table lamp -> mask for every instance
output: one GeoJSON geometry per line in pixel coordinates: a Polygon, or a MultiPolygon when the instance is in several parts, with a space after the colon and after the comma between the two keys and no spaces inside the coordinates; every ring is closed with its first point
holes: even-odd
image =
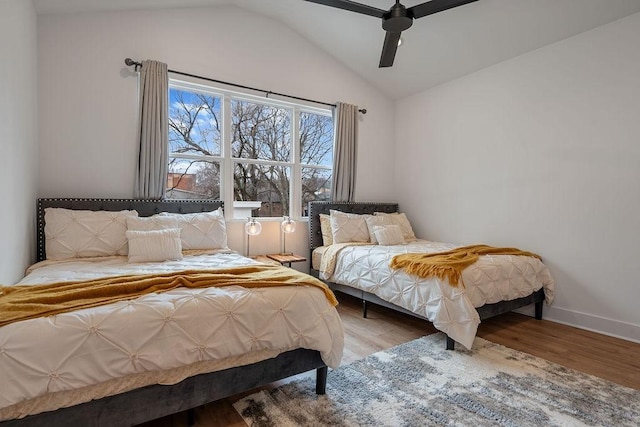
{"type": "Polygon", "coordinates": [[[250,255],[250,240],[251,236],[255,236],[261,233],[262,227],[261,223],[254,218],[253,217],[249,217],[245,225],[245,232],[247,235],[246,256],[249,257],[250,255]]]}
{"type": "Polygon", "coordinates": [[[281,223],[282,248],[280,255],[293,255],[293,252],[287,252],[286,247],[286,234],[294,233],[296,223],[288,216],[284,216],[283,220],[281,223]]]}

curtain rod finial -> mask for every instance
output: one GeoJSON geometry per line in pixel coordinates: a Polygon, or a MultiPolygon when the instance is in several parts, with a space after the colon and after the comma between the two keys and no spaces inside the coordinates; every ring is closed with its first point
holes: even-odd
{"type": "Polygon", "coordinates": [[[124,61],[124,63],[128,66],[132,66],[136,64],[131,58],[126,58],[124,61]]]}

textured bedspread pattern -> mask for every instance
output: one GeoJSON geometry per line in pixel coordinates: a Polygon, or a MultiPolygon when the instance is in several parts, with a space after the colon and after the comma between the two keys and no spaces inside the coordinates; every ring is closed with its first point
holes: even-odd
{"type": "MultiPolygon", "coordinates": [[[[141,384],[136,378],[150,374],[174,373],[170,376],[162,375],[163,383],[174,384],[195,371],[189,367],[201,368],[210,363],[236,361],[231,366],[247,363],[245,355],[256,354],[272,357],[281,352],[300,347],[319,351],[325,363],[331,367],[337,367],[342,357],[344,333],[338,313],[321,288],[314,286],[282,286],[251,288],[239,286],[226,286],[191,289],[181,287],[161,293],[148,293],[137,298],[50,316],[16,322],[0,327],[0,420],[51,409],[48,403],[69,392],[73,397],[69,399],[60,399],[65,405],[78,403],[102,396],[104,384],[116,393],[141,384]],[[126,378],[126,385],[115,383],[126,378]]],[[[19,284],[33,286],[71,280],[90,280],[106,276],[160,274],[201,269],[207,270],[258,264],[252,260],[234,253],[186,256],[181,261],[129,264],[126,257],[105,257],[101,260],[78,260],[43,263],[29,273],[19,284]]]]}
{"type": "Polygon", "coordinates": [[[18,321],[68,312],[79,309],[99,306],[119,301],[133,299],[147,294],[165,292],[181,287],[192,289],[238,285],[249,288],[280,286],[315,286],[323,290],[327,298],[334,306],[338,304],[332,291],[322,282],[310,276],[282,266],[262,265],[250,265],[209,271],[194,270],[150,275],[127,275],[80,281],[62,282],[34,287],[29,285],[17,286],[0,286],[0,326],[18,321]]]}
{"type": "Polygon", "coordinates": [[[463,270],[461,277],[466,287],[452,287],[447,281],[437,277],[422,278],[390,267],[390,260],[396,255],[414,253],[443,253],[457,248],[454,244],[419,240],[408,244],[391,246],[369,245],[329,245],[324,252],[320,267],[320,277],[325,280],[363,290],[428,319],[436,327],[467,348],[471,348],[480,320],[475,307],[523,297],[544,287],[547,304],[552,302],[554,294],[554,282],[547,267],[538,258],[527,256],[501,255],[485,255],[463,270]]]}
{"type": "Polygon", "coordinates": [[[407,273],[416,275],[423,278],[427,278],[434,276],[444,280],[446,279],[451,286],[457,287],[461,281],[462,273],[464,269],[478,261],[481,255],[506,255],[529,256],[541,259],[540,255],[514,248],[501,248],[484,245],[474,245],[456,248],[447,252],[437,253],[412,253],[396,255],[391,260],[390,267],[394,269],[404,269],[407,273]]]}

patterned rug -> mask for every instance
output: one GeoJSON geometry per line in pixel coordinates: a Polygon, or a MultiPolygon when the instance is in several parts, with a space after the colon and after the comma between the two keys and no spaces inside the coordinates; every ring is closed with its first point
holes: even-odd
{"type": "Polygon", "coordinates": [[[311,378],[292,382],[272,390],[259,392],[233,404],[249,426],[259,427],[268,426],[423,426],[435,425],[460,426],[640,426],[640,391],[627,388],[541,359],[476,337],[472,351],[446,351],[443,334],[434,334],[372,355],[329,372],[326,396],[315,395],[315,380],[311,378]]]}

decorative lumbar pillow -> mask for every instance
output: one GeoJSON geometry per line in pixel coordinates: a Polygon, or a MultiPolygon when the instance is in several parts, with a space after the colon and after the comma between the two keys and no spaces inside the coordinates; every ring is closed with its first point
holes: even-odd
{"type": "Polygon", "coordinates": [[[393,224],[394,225],[376,226],[374,228],[374,233],[377,240],[379,244],[384,246],[391,245],[397,245],[405,243],[402,231],[399,225],[393,224]]]}
{"type": "Polygon", "coordinates": [[[181,232],[179,228],[145,231],[139,231],[129,230],[125,233],[128,240],[129,249],[128,260],[131,263],[148,262],[158,262],[170,260],[178,260],[182,259],[182,246],[180,236],[181,232]]]}
{"type": "Polygon", "coordinates": [[[394,223],[390,217],[386,215],[376,215],[378,216],[369,215],[365,219],[367,225],[371,240],[372,244],[378,244],[377,238],[374,232],[375,227],[379,227],[389,225],[393,225],[394,223]]]}
{"type": "Polygon", "coordinates": [[[417,239],[410,223],[405,213],[391,213],[375,212],[374,215],[379,216],[385,216],[390,218],[393,222],[395,224],[399,225],[401,229],[403,234],[404,240],[408,242],[417,240],[417,239]]]}
{"type": "Polygon", "coordinates": [[[127,246],[126,232],[127,228],[126,219],[137,217],[138,213],[134,210],[112,211],[102,211],[76,210],[60,208],[45,208],[45,247],[47,259],[63,259],[70,258],[121,255],[126,255],[128,251],[127,246]]]}
{"type": "Polygon", "coordinates": [[[332,232],[333,243],[366,242],[370,241],[369,233],[366,222],[366,215],[361,215],[343,212],[334,210],[330,210],[330,220],[332,232]]]}
{"type": "Polygon", "coordinates": [[[321,231],[323,242],[323,246],[328,246],[333,244],[333,238],[330,219],[330,215],[324,214],[319,214],[320,220],[321,231]]]}

